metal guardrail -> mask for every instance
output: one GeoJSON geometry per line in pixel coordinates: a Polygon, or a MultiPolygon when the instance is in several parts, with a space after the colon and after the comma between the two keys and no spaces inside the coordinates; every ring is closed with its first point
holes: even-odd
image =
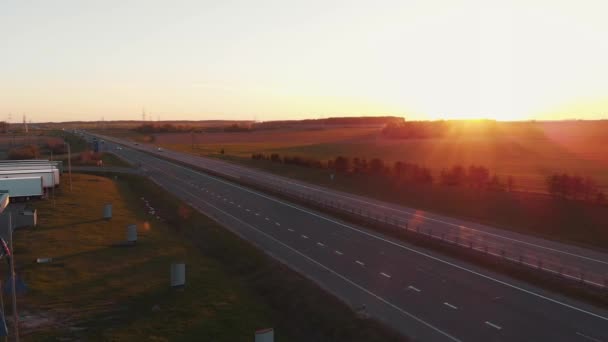
{"type": "MultiPolygon", "coordinates": [[[[434,231],[430,224],[422,219],[405,219],[399,216],[382,214],[356,206],[350,204],[345,201],[339,201],[328,199],[322,196],[298,191],[275,183],[271,184],[248,177],[246,178],[241,177],[242,181],[249,182],[284,195],[315,204],[322,207],[342,212],[346,214],[358,216],[369,221],[381,224],[397,232],[402,231],[416,234],[451,245],[458,246],[483,255],[487,255],[517,264],[531,269],[545,272],[569,280],[604,290],[608,290],[608,274],[598,274],[592,271],[579,268],[567,267],[547,257],[540,256],[524,249],[520,252],[515,252],[506,248],[497,247],[481,238],[474,236],[467,236],[459,232],[447,232],[443,229],[434,231]]],[[[453,231],[457,228],[447,228],[453,231]]],[[[519,247],[514,249],[518,251],[519,247]]]]}

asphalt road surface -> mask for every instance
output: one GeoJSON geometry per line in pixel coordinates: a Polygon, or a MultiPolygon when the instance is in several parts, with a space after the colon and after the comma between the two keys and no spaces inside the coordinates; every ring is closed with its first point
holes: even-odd
{"type": "Polygon", "coordinates": [[[204,213],[214,218],[224,226],[314,281],[355,308],[365,307],[364,311],[415,340],[428,341],[608,341],[608,311],[557,295],[460,261],[408,244],[333,218],[329,216],[165,160],[129,147],[118,150],[112,143],[107,142],[109,148],[122,158],[142,165],[141,170],[158,184],[204,213]]]}
{"type": "Polygon", "coordinates": [[[271,189],[278,190],[316,201],[382,221],[395,222],[404,230],[407,223],[409,229],[457,243],[465,248],[469,248],[498,257],[505,258],[539,270],[562,275],[563,277],[581,281],[593,286],[608,288],[608,254],[602,252],[487,226],[397,205],[321,187],[214,159],[195,156],[168,150],[158,151],[156,147],[143,144],[136,145],[132,142],[110,137],[103,137],[107,142],[114,141],[136,149],[169,158],[201,168],[213,171],[222,175],[271,189]]]}

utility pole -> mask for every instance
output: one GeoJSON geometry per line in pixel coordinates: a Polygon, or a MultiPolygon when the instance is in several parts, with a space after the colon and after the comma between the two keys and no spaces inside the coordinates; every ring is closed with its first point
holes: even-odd
{"type": "Polygon", "coordinates": [[[19,342],[19,328],[17,307],[16,290],[16,284],[14,266],[14,259],[13,236],[12,212],[9,212],[9,242],[11,254],[10,264],[12,295],[13,322],[14,331],[15,337],[15,341],[19,342]]]}

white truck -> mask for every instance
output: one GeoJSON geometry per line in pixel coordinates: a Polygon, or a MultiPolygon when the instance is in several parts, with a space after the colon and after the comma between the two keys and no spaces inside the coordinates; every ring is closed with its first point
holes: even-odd
{"type": "Polygon", "coordinates": [[[58,186],[60,182],[59,175],[59,171],[56,169],[42,169],[38,170],[0,170],[0,178],[12,178],[35,177],[42,177],[43,187],[46,188],[50,188],[58,186]]]}
{"type": "Polygon", "coordinates": [[[23,199],[28,200],[32,198],[41,198],[44,194],[44,190],[41,175],[36,177],[7,178],[0,178],[0,192],[8,191],[11,200],[17,199],[23,199]]]}
{"type": "Polygon", "coordinates": [[[53,161],[42,159],[32,159],[30,160],[0,160],[0,167],[11,166],[21,166],[19,167],[28,166],[47,166],[50,168],[54,167],[58,169],[62,174],[64,170],[63,167],[63,161],[53,161]]]}

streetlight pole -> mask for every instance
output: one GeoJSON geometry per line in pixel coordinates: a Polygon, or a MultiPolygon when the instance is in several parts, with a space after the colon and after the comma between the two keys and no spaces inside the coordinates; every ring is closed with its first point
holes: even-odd
{"type": "Polygon", "coordinates": [[[70,193],[72,190],[72,181],[71,162],[71,149],[70,144],[66,142],[65,144],[67,145],[68,151],[68,167],[69,177],[70,189],[70,193]]]}
{"type": "Polygon", "coordinates": [[[13,236],[12,212],[9,212],[9,236],[10,254],[11,252],[10,261],[11,283],[13,318],[13,325],[15,337],[15,341],[19,342],[19,328],[17,307],[16,288],[16,284],[14,266],[14,259],[13,236]]]}

